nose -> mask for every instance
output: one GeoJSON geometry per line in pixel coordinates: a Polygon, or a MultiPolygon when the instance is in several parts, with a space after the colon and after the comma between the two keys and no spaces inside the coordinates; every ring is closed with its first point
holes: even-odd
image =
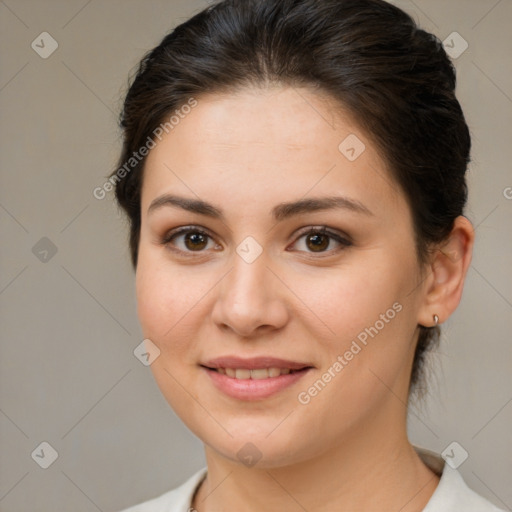
{"type": "Polygon", "coordinates": [[[254,262],[248,263],[238,256],[234,255],[234,267],[219,284],[216,300],[212,312],[212,319],[218,327],[224,331],[228,330],[244,338],[251,338],[280,329],[287,323],[289,316],[286,300],[286,291],[284,286],[268,267],[266,258],[262,255],[254,262]]]}

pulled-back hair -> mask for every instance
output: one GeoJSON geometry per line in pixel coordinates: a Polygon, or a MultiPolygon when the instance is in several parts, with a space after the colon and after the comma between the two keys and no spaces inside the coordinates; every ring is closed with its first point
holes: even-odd
{"type": "MultiPolygon", "coordinates": [[[[245,87],[277,85],[309,87],[336,100],[352,117],[374,144],[409,204],[413,220],[418,261],[422,265],[428,261],[430,250],[447,238],[453,227],[455,218],[462,214],[467,198],[465,174],[469,160],[470,137],[463,113],[455,95],[456,71],[436,36],[421,30],[407,13],[382,0],[225,0],[210,6],[176,28],[143,58],[126,96],[121,118],[124,140],[120,167],[149,140],[153,140],[155,129],[174,112],[202,94],[233,91],[245,87]]],[[[145,158],[141,158],[116,184],[116,198],[128,217],[130,224],[130,246],[132,261],[136,268],[141,220],[141,191],[145,158]]],[[[424,359],[428,349],[439,343],[440,327],[420,327],[411,378],[411,389],[421,385],[424,359]]]]}

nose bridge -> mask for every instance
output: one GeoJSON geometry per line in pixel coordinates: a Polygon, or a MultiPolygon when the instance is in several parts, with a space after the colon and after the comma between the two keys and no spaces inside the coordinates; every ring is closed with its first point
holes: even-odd
{"type": "Polygon", "coordinates": [[[267,266],[269,263],[264,254],[249,262],[238,254],[234,254],[232,269],[221,283],[213,313],[214,321],[219,325],[227,326],[240,335],[249,336],[260,327],[273,328],[281,327],[286,321],[287,313],[283,295],[277,290],[274,276],[267,266]]]}
{"type": "Polygon", "coordinates": [[[242,257],[236,255],[233,262],[233,268],[223,286],[223,293],[228,303],[242,307],[261,307],[269,297],[270,293],[268,280],[270,272],[267,267],[268,262],[265,257],[261,256],[254,261],[250,262],[245,261],[242,257]]]}

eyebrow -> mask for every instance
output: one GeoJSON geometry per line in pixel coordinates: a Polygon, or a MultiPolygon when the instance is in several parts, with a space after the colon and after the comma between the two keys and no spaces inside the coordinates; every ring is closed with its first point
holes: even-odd
{"type": "Polygon", "coordinates": [[[357,200],[342,196],[331,196],[329,197],[302,199],[294,202],[282,203],[273,208],[272,213],[276,220],[280,221],[295,215],[333,209],[343,209],[373,217],[373,213],[363,204],[357,200]]]}
{"type": "MultiPolygon", "coordinates": [[[[330,196],[329,197],[302,199],[297,201],[280,203],[272,209],[272,215],[276,221],[281,221],[296,215],[318,211],[337,209],[343,209],[369,216],[375,215],[366,206],[357,200],[341,196],[330,196]]],[[[165,194],[152,201],[148,209],[148,214],[163,207],[177,207],[193,213],[207,216],[216,219],[223,220],[224,216],[221,209],[200,199],[187,198],[168,194],[165,194]]]]}

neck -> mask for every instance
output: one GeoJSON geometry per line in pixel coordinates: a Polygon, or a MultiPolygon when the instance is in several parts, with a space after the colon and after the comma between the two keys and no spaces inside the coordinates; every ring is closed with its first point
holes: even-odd
{"type": "Polygon", "coordinates": [[[246,467],[223,456],[206,446],[208,474],[195,497],[192,507],[199,512],[240,510],[246,512],[265,510],[269,512],[296,511],[315,512],[329,510],[344,512],[356,510],[399,510],[403,512],[419,512],[423,510],[438,484],[439,478],[425,466],[407,439],[404,419],[402,428],[389,420],[383,423],[374,418],[363,427],[359,424],[351,434],[344,436],[343,442],[314,458],[283,467],[271,468],[246,467]]]}

